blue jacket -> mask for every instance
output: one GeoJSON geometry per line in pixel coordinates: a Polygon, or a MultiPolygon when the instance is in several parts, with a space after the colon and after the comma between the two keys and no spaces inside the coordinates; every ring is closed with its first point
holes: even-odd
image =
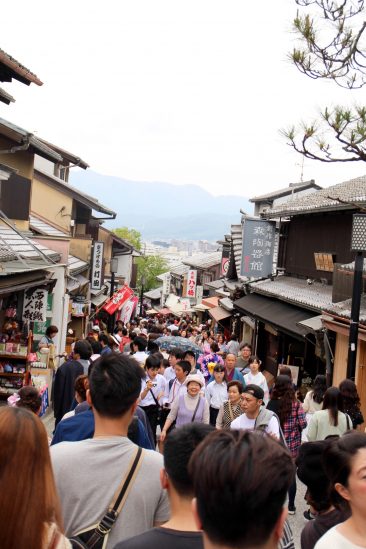
{"type": "MultiPolygon", "coordinates": [[[[75,415],[60,422],[57,426],[51,444],[52,445],[65,441],[76,441],[88,439],[93,437],[95,425],[93,412],[90,408],[89,410],[75,415]]],[[[140,419],[137,419],[137,435],[136,440],[133,440],[136,444],[146,449],[154,449],[147,435],[144,427],[140,419]]]]}
{"type": "MultiPolygon", "coordinates": [[[[246,385],[242,373],[235,368],[234,370],[234,374],[232,380],[233,381],[238,381],[242,383],[244,389],[246,385]]],[[[208,382],[214,381],[214,377],[212,374],[208,382]]]]}

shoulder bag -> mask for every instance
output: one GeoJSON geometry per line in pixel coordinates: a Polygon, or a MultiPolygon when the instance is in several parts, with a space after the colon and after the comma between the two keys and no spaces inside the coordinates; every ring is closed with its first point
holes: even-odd
{"type": "Polygon", "coordinates": [[[117,490],[111,502],[107,511],[99,523],[77,534],[69,539],[73,549],[104,549],[107,544],[109,534],[113,527],[125,503],[142,461],[142,457],[143,453],[142,448],[138,447],[129,470],[117,490]]]}

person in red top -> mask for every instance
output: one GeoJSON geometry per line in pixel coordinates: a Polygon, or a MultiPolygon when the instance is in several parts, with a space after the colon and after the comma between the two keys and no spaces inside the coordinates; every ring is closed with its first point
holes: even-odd
{"type": "Polygon", "coordinates": [[[124,350],[125,345],[130,343],[131,342],[131,338],[128,336],[128,332],[126,328],[123,328],[122,331],[122,335],[119,347],[120,352],[123,352],[124,350]]]}
{"type": "MultiPolygon", "coordinates": [[[[302,431],[307,425],[306,416],[301,404],[296,398],[295,392],[291,378],[286,375],[278,375],[271,395],[271,399],[267,405],[267,409],[273,411],[278,415],[286,443],[293,459],[297,457],[301,443],[301,435],[302,431]]],[[[295,504],[296,490],[296,477],[289,489],[289,497],[288,510],[289,514],[295,514],[296,510],[295,504]]]]}

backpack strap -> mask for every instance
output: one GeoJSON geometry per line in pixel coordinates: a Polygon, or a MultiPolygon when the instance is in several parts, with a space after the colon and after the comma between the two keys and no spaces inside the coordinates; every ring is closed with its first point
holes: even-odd
{"type": "Polygon", "coordinates": [[[92,548],[111,531],[122,509],[137,474],[142,461],[143,450],[139,446],[133,458],[132,463],[126,475],[122,481],[113,497],[107,512],[105,514],[99,523],[94,532],[87,542],[87,547],[92,548]]]}

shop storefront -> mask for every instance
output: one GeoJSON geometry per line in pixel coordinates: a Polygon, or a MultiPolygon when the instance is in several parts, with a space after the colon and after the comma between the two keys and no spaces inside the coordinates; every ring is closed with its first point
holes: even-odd
{"type": "Polygon", "coordinates": [[[262,361],[264,370],[268,372],[271,377],[276,377],[279,365],[284,364],[291,366],[300,384],[303,378],[313,378],[319,373],[325,373],[326,365],[324,347],[322,343],[321,325],[316,333],[306,322],[314,318],[314,312],[291,305],[272,298],[256,294],[250,294],[234,302],[234,306],[239,313],[244,315],[244,318],[252,321],[254,328],[253,342],[255,351],[262,361]]]}

